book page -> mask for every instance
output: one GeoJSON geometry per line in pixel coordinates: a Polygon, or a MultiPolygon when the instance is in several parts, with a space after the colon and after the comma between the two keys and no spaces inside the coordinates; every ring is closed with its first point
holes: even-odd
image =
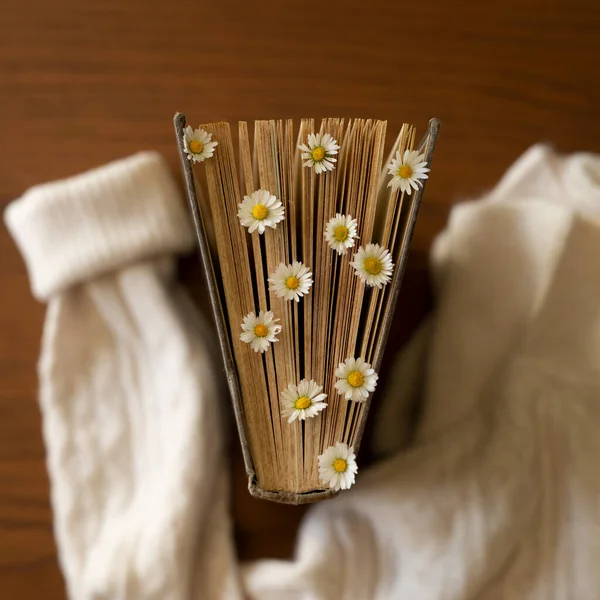
{"type": "Polygon", "coordinates": [[[303,119],[295,130],[292,120],[256,121],[251,131],[246,122],[238,123],[238,145],[235,149],[228,123],[215,123],[201,126],[218,144],[213,156],[196,166],[199,193],[204,199],[200,208],[210,226],[216,272],[241,391],[244,416],[244,430],[256,468],[257,483],[263,490],[302,493],[325,489],[319,477],[318,457],[335,442],[358,444],[358,425],[367,405],[362,401],[348,400],[336,390],[336,368],[347,359],[361,357],[371,364],[380,358],[382,324],[387,317],[391,286],[371,287],[365,284],[351,264],[359,248],[374,242],[389,250],[394,263],[405,248],[407,225],[412,217],[410,196],[389,187],[388,165],[395,155],[415,146],[415,128],[404,124],[387,159],[384,155],[387,122],[378,120],[329,118],[317,123],[312,119],[303,119]],[[288,421],[284,396],[289,385],[298,386],[302,380],[314,380],[326,395],[327,407],[309,418],[288,421]],[[282,203],[283,219],[252,232],[242,223],[240,206],[264,193],[282,203]],[[270,310],[281,327],[276,341],[270,342],[262,353],[240,338],[244,318],[251,313],[257,316],[270,310]],[[319,173],[303,159],[299,145],[308,144],[310,134],[330,135],[339,148],[332,167],[319,173]],[[274,283],[279,269],[291,268],[295,260],[303,263],[312,273],[312,286],[296,300],[280,294],[274,283]],[[324,235],[328,224],[338,214],[356,218],[358,239],[340,255],[324,235]]]}

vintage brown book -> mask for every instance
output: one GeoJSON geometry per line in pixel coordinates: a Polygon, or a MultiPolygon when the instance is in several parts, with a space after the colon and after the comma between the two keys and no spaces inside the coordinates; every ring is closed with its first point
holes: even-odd
{"type": "Polygon", "coordinates": [[[433,120],[418,146],[415,127],[404,123],[387,157],[384,153],[387,122],[380,120],[328,118],[318,124],[312,119],[302,119],[296,128],[291,120],[256,121],[252,130],[245,121],[238,123],[234,130],[225,122],[205,124],[196,129],[187,126],[184,114],[176,114],[174,124],[203,269],[206,278],[252,495],[280,502],[298,504],[330,497],[355,482],[356,459],[377,379],[436,142],[440,122],[433,120]]]}

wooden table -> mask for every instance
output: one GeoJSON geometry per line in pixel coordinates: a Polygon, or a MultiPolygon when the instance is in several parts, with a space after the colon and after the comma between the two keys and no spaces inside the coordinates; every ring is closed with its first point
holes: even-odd
{"type": "MultiPolygon", "coordinates": [[[[451,202],[475,197],[493,185],[513,160],[534,142],[550,142],[563,151],[600,150],[600,83],[600,4],[595,0],[566,0],[485,2],[470,0],[460,3],[431,0],[419,2],[383,2],[263,3],[260,9],[247,2],[160,2],[156,0],[55,0],[4,0],[0,7],[0,199],[2,208],[33,184],[64,177],[145,148],[158,149],[179,172],[171,122],[175,110],[185,111],[191,122],[303,116],[370,116],[388,119],[390,130],[397,130],[403,119],[424,129],[430,116],[442,118],[443,128],[416,236],[403,306],[406,335],[423,311],[423,271],[431,239],[444,225],[451,202]]],[[[23,263],[5,229],[0,226],[0,596],[3,600],[56,599],[65,597],[52,534],[35,374],[44,308],[32,299],[23,263]]],[[[250,500],[242,489],[235,497],[240,552],[247,556],[287,554],[300,511],[289,507],[268,513],[286,532],[275,545],[264,531],[265,513],[273,506],[250,500]]],[[[184,268],[190,283],[198,277],[195,265],[184,268]]]]}

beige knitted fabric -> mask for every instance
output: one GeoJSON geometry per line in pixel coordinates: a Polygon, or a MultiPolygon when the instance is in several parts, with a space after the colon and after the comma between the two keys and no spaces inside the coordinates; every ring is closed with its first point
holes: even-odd
{"type": "MultiPolygon", "coordinates": [[[[150,599],[161,600],[189,598],[190,586],[208,592],[212,583],[208,578],[194,583],[193,575],[213,558],[207,553],[197,561],[197,546],[204,549],[214,532],[206,515],[220,507],[226,485],[214,368],[203,342],[205,326],[174,279],[172,253],[190,250],[195,245],[186,208],[164,161],[157,154],[143,153],[67,180],[35,187],[8,208],[5,219],[26,260],[34,293],[48,304],[39,371],[44,430],[52,488],[52,501],[60,559],[71,599],[150,599]]],[[[222,557],[232,552],[229,543],[219,546],[222,557]]]]}
{"type": "Polygon", "coordinates": [[[58,544],[71,599],[392,600],[598,600],[600,587],[600,366],[600,158],[589,155],[562,157],[542,146],[529,150],[485,199],[455,207],[446,230],[435,242],[432,263],[439,307],[400,357],[391,387],[378,393],[376,401],[386,407],[378,424],[378,452],[384,454],[398,450],[404,412],[423,375],[424,409],[416,446],[359,475],[354,489],[310,509],[301,526],[294,560],[236,564],[228,514],[226,472],[221,452],[218,405],[227,398],[215,394],[214,369],[204,349],[202,324],[170,275],[170,259],[149,258],[191,247],[188,224],[164,166],[155,155],[142,155],[67,182],[34,188],[8,210],[7,221],[27,260],[35,293],[49,304],[40,371],[41,391],[58,544]]]}

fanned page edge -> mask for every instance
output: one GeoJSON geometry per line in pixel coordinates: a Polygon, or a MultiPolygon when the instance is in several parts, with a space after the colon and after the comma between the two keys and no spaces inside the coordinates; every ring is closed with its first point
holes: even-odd
{"type": "MultiPolygon", "coordinates": [[[[250,493],[254,496],[288,504],[302,504],[334,496],[336,493],[329,489],[317,488],[301,492],[264,489],[270,487],[281,487],[276,473],[258,483],[253,454],[250,450],[248,425],[241,397],[238,368],[233,359],[232,346],[235,346],[234,335],[235,327],[232,318],[227,328],[227,317],[223,310],[225,300],[219,295],[214,266],[215,259],[210,253],[198,200],[198,194],[191,163],[186,157],[183,139],[183,132],[186,124],[184,114],[178,114],[173,118],[191,212],[199,243],[201,263],[207,282],[231,395],[249,483],[250,493]]],[[[301,205],[306,194],[300,194],[300,203],[297,192],[305,185],[313,190],[317,184],[313,181],[301,183],[305,172],[312,169],[298,169],[298,149],[290,149],[290,140],[294,140],[293,131],[288,120],[285,126],[271,121],[269,125],[271,140],[276,147],[285,181],[290,182],[284,195],[289,199],[289,205],[294,204],[292,214],[302,216],[301,205]],[[294,156],[291,167],[286,165],[286,157],[294,156]]],[[[379,342],[371,348],[374,359],[373,366],[379,369],[406,262],[406,258],[425,184],[412,197],[399,249],[399,257],[390,287],[388,306],[383,319],[375,328],[380,335],[379,342]]],[[[371,399],[371,395],[366,403],[361,403],[351,427],[355,437],[354,448],[358,451],[371,399]]],[[[432,119],[428,130],[421,145],[430,167],[440,122],[432,119]]],[[[225,186],[230,194],[238,200],[248,186],[248,182],[242,187],[246,170],[249,166],[247,161],[239,160],[240,175],[233,177],[234,184],[225,186]]],[[[286,447],[287,460],[298,453],[297,438],[286,447]]],[[[284,366],[287,376],[298,376],[297,365],[284,366]]],[[[312,240],[304,240],[301,245],[318,246],[314,240],[320,232],[315,232],[312,240]]],[[[289,259],[294,260],[295,246],[290,235],[289,259]]],[[[248,260],[252,261],[252,243],[246,244],[250,251],[248,260]]],[[[293,318],[294,310],[288,310],[291,319],[297,325],[298,321],[293,318]]],[[[257,172],[255,160],[254,170],[252,184],[257,172]]],[[[336,120],[326,120],[333,127],[336,120]]],[[[212,124],[203,127],[208,128],[223,124],[212,124]]],[[[233,146],[228,146],[228,152],[233,153],[233,146]]],[[[349,121],[344,133],[351,127],[349,121]]],[[[261,452],[261,460],[267,457],[261,452]]],[[[270,160],[278,162],[273,155],[270,160]]],[[[295,348],[295,341],[290,347],[295,348]]],[[[304,208],[310,212],[310,207],[304,208]]]]}

